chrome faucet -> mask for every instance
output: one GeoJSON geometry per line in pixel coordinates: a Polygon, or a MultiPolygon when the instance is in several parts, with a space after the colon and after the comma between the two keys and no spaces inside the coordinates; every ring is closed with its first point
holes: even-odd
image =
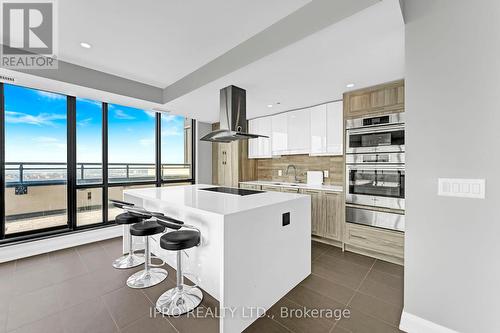
{"type": "Polygon", "coordinates": [[[287,166],[286,173],[287,177],[289,174],[289,169],[292,168],[294,169],[294,178],[295,182],[299,182],[299,180],[297,178],[297,169],[295,165],[291,164],[287,166]]]}

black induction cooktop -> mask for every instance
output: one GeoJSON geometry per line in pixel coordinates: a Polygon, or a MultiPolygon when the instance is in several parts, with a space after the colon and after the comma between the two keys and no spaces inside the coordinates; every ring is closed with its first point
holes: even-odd
{"type": "Polygon", "coordinates": [[[262,193],[262,191],[251,190],[247,189],[232,188],[224,187],[214,187],[210,188],[204,188],[199,190],[201,190],[214,192],[231,194],[236,195],[244,196],[249,195],[260,193],[262,193]]]}

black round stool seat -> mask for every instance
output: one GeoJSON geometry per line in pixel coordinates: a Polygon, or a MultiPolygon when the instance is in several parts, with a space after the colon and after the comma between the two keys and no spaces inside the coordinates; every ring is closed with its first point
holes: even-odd
{"type": "Polygon", "coordinates": [[[134,224],[130,227],[130,231],[131,235],[136,236],[149,236],[161,233],[165,230],[165,227],[159,224],[155,221],[146,221],[134,224]]]}
{"type": "Polygon", "coordinates": [[[200,232],[193,230],[179,230],[177,231],[170,232],[164,235],[160,239],[160,244],[161,248],[168,250],[177,251],[187,249],[196,246],[200,243],[200,232]]]}
{"type": "Polygon", "coordinates": [[[139,217],[138,215],[134,215],[127,212],[119,214],[115,218],[115,222],[118,224],[134,224],[143,221],[143,218],[139,217]]]}

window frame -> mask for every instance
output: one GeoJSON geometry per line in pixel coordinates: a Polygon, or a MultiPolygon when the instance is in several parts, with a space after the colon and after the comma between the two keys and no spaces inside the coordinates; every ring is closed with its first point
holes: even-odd
{"type": "MultiPolygon", "coordinates": [[[[161,187],[165,184],[196,183],[196,121],[191,118],[191,156],[190,179],[162,179],[161,142],[161,113],[155,112],[155,180],[147,181],[109,182],[108,161],[108,122],[109,114],[108,103],[102,101],[102,183],[88,184],[77,184],[77,144],[76,103],[77,97],[61,94],[66,96],[67,110],[67,183],[67,205],[66,205],[68,221],[67,225],[46,228],[6,235],[5,230],[6,219],[5,214],[5,109],[4,83],[0,83],[0,194],[0,230],[0,246],[59,236],[67,234],[108,227],[116,225],[114,220],[108,221],[108,190],[113,187],[128,186],[151,185],[161,187]],[[77,215],[77,190],[94,188],[102,188],[102,221],[92,224],[78,226],[77,215]]],[[[16,85],[20,87],[42,91],[45,90],[16,85]]]]}

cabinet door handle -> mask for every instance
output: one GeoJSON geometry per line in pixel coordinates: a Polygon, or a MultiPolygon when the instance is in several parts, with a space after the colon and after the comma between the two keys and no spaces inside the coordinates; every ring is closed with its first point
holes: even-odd
{"type": "Polygon", "coordinates": [[[382,243],[385,245],[398,248],[401,248],[404,247],[396,243],[389,241],[385,241],[385,239],[382,243]]]}

